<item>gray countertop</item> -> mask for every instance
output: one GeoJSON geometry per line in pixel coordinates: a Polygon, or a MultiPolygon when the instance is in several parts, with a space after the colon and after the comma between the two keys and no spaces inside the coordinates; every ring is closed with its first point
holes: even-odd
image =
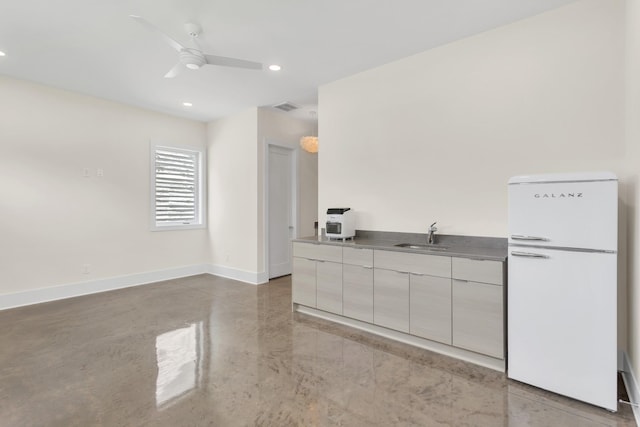
{"type": "Polygon", "coordinates": [[[502,238],[471,236],[443,235],[436,234],[436,243],[431,248],[417,249],[398,247],[394,245],[401,243],[419,244],[426,245],[426,234],[414,233],[384,232],[375,231],[357,230],[355,238],[346,241],[329,239],[324,236],[316,236],[293,239],[294,242],[336,245],[346,247],[380,249],[403,252],[427,254],[431,255],[502,261],[507,260],[507,238],[502,238]]]}

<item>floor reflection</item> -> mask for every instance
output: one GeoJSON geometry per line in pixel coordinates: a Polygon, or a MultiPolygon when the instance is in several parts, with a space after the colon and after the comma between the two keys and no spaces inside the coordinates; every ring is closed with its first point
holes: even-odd
{"type": "Polygon", "coordinates": [[[161,334],[156,337],[156,355],[158,370],[156,385],[156,404],[160,409],[164,409],[180,398],[197,388],[201,382],[202,362],[202,321],[185,327],[161,334]]]}
{"type": "Polygon", "coordinates": [[[518,427],[523,426],[550,426],[554,425],[566,427],[588,427],[605,426],[614,427],[627,424],[620,423],[605,410],[589,405],[530,386],[510,380],[508,386],[508,426],[518,427]]]}
{"type": "Polygon", "coordinates": [[[0,426],[284,426],[545,426],[635,426],[630,408],[622,404],[616,414],[506,379],[504,374],[332,323],[291,312],[291,278],[281,278],[259,287],[217,277],[205,275],[44,304],[34,307],[0,312],[0,421],[0,426]]]}

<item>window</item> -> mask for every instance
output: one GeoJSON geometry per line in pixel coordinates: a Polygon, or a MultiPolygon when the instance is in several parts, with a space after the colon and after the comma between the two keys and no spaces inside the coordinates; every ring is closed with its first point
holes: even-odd
{"type": "Polygon", "coordinates": [[[202,151],[156,145],[152,145],[151,155],[152,187],[151,195],[152,213],[152,230],[166,230],[204,227],[204,192],[203,155],[202,151]]]}

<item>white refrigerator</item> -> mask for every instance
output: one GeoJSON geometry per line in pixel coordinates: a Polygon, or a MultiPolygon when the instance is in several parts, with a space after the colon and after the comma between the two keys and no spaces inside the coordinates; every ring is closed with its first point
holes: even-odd
{"type": "Polygon", "coordinates": [[[611,410],[617,411],[617,257],[618,223],[618,184],[616,175],[606,172],[517,176],[509,179],[508,192],[509,197],[508,308],[508,377],[547,390],[611,410]]]}

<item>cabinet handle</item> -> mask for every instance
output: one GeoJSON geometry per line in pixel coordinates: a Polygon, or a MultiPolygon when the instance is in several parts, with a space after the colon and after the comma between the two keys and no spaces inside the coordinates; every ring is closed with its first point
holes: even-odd
{"type": "Polygon", "coordinates": [[[366,266],[362,266],[363,268],[368,269],[373,269],[373,266],[368,266],[364,265],[366,266]]]}
{"type": "Polygon", "coordinates": [[[320,263],[324,263],[326,261],[322,260],[315,260],[320,263]]]}
{"type": "Polygon", "coordinates": [[[511,239],[514,240],[518,240],[537,241],[547,241],[550,239],[543,237],[536,236],[518,235],[511,235],[511,239]]]}
{"type": "Polygon", "coordinates": [[[411,272],[413,273],[409,273],[416,276],[424,276],[427,274],[419,273],[411,272]]]}
{"type": "Polygon", "coordinates": [[[543,254],[526,252],[517,251],[513,251],[512,250],[511,255],[520,257],[539,258],[549,258],[549,256],[543,254]]]}

